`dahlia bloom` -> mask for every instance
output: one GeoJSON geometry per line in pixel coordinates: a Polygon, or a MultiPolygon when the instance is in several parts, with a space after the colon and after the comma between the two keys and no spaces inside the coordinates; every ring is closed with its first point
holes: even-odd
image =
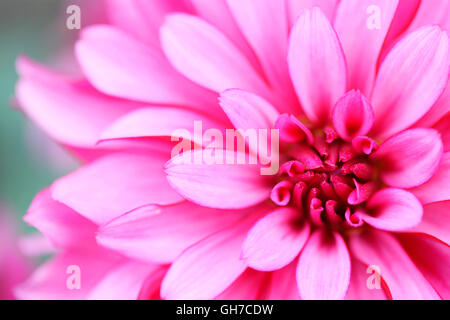
{"type": "MultiPolygon", "coordinates": [[[[74,49],[84,77],[78,78],[61,75],[24,58],[18,59],[19,81],[16,92],[23,111],[46,132],[85,161],[82,168],[58,180],[35,197],[26,218],[59,248],[60,254],[38,270],[19,290],[21,298],[42,298],[289,299],[450,299],[450,233],[449,74],[448,1],[376,1],[377,19],[368,15],[374,8],[371,0],[320,1],[314,0],[107,1],[109,24],[95,25],[84,29],[74,49]],[[280,139],[279,169],[276,175],[261,175],[261,163],[222,164],[183,160],[202,158],[212,147],[195,134],[195,121],[201,121],[204,129],[276,129],[280,139]],[[66,269],[70,265],[80,266],[82,289],[67,290],[66,269]],[[190,138],[197,147],[171,158],[173,140],[190,138]]],[[[228,147],[217,154],[231,158],[265,158],[248,138],[245,154],[228,147]]]]}

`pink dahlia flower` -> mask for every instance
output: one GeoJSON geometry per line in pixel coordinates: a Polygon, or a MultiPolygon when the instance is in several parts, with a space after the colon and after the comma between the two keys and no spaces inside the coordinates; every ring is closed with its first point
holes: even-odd
{"type": "MultiPolygon", "coordinates": [[[[22,297],[100,298],[233,299],[429,299],[450,298],[450,228],[449,37],[449,1],[391,0],[380,1],[358,0],[325,1],[315,0],[107,1],[109,23],[85,27],[74,49],[84,77],[73,78],[55,73],[21,57],[18,62],[20,77],[16,92],[23,111],[50,135],[85,160],[82,168],[56,181],[36,197],[26,218],[50,239],[62,253],[41,268],[20,289],[22,297]],[[261,175],[261,164],[226,164],[182,161],[189,157],[202,159],[212,148],[195,133],[195,122],[200,120],[204,129],[276,129],[280,139],[280,167],[276,175],[261,175]],[[82,289],[69,290],[64,279],[68,265],[80,266],[82,289]],[[197,148],[171,158],[172,140],[191,138],[197,148]]],[[[227,147],[220,155],[232,158],[266,158],[248,138],[246,154],[227,147]]],[[[273,169],[279,164],[271,157],[273,169]]]]}

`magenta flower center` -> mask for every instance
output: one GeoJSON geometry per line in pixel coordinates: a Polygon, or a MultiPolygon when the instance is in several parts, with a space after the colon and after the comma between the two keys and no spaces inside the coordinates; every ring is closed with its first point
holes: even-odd
{"type": "Polygon", "coordinates": [[[291,115],[287,120],[283,115],[277,122],[276,127],[280,129],[281,148],[283,157],[276,183],[271,192],[271,198],[274,203],[280,206],[291,206],[298,209],[299,217],[310,220],[314,226],[342,230],[359,227],[363,225],[361,214],[366,212],[365,203],[382,185],[378,182],[376,169],[369,159],[369,155],[376,149],[377,145],[373,140],[366,136],[359,136],[348,142],[340,138],[334,128],[328,127],[312,132],[291,115]]]}

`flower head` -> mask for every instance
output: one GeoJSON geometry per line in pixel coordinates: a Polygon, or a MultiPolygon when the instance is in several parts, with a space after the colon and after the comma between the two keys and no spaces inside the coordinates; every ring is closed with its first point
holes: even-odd
{"type": "MultiPolygon", "coordinates": [[[[129,297],[160,297],[167,299],[257,298],[292,299],[449,298],[449,288],[445,271],[449,264],[449,197],[448,112],[449,40],[444,19],[437,12],[450,10],[444,2],[436,6],[427,2],[379,1],[378,23],[367,23],[370,1],[317,1],[321,8],[306,5],[311,1],[246,0],[194,1],[109,2],[111,25],[95,25],[84,30],[74,48],[84,76],[83,80],[66,79],[22,58],[19,62],[18,98],[25,112],[55,138],[87,161],[82,168],[60,179],[37,197],[27,218],[66,252],[87,254],[96,249],[116,259],[110,276],[98,276],[95,264],[91,267],[94,287],[82,297],[105,296],[113,285],[134,283],[129,297]],[[261,163],[181,161],[186,158],[203,160],[211,148],[195,136],[195,121],[221,133],[230,128],[246,130],[277,130],[280,139],[279,170],[276,175],[261,175],[261,163]],[[170,159],[174,140],[190,138],[196,147],[170,159]],[[367,270],[377,270],[378,284],[369,288],[367,270]],[[70,220],[90,227],[69,229],[70,220]],[[48,222],[58,221],[57,228],[47,229],[48,222]],[[55,215],[64,208],[67,218],[55,215]],[[78,251],[79,239],[87,239],[78,251]]],[[[246,136],[244,153],[224,144],[213,148],[225,159],[267,158],[246,136]]],[[[107,261],[86,256],[89,263],[107,261]]],[[[273,143],[273,137],[262,141],[273,143]]]]}

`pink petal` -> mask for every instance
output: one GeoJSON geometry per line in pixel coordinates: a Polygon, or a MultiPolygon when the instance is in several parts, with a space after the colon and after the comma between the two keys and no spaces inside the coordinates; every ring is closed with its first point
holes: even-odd
{"type": "Polygon", "coordinates": [[[255,214],[226,229],[214,234],[195,244],[183,252],[171,266],[162,284],[161,291],[162,298],[170,300],[187,299],[203,300],[215,298],[235,281],[247,268],[245,262],[240,257],[242,244],[250,227],[261,215],[255,214]]]}
{"type": "Polygon", "coordinates": [[[294,146],[293,150],[290,151],[292,156],[304,164],[305,168],[305,169],[309,170],[316,169],[324,166],[321,159],[317,153],[317,152],[307,145],[303,144],[299,144],[294,146]]]}
{"type": "Polygon", "coordinates": [[[142,285],[139,293],[138,300],[161,300],[160,293],[160,289],[162,281],[168,269],[168,266],[159,267],[155,270],[147,277],[142,285]]]}
{"type": "MultiPolygon", "coordinates": [[[[32,261],[23,247],[24,236],[18,236],[18,227],[14,220],[16,218],[1,204],[0,223],[0,267],[1,271],[0,294],[0,300],[14,300],[20,298],[15,295],[16,287],[25,281],[29,274],[32,267],[32,261]]],[[[34,248],[33,246],[34,254],[40,245],[39,243],[33,242],[34,248]]],[[[36,241],[36,236],[28,234],[25,239],[29,240],[32,236],[36,241]]]]}
{"type": "Polygon", "coordinates": [[[398,37],[402,35],[408,27],[416,14],[419,6],[422,0],[399,0],[398,2],[397,9],[393,18],[387,35],[384,43],[382,51],[379,57],[379,62],[383,60],[386,54],[392,47],[398,39],[398,37]]]}
{"type": "Polygon", "coordinates": [[[373,182],[370,182],[363,184],[358,183],[355,178],[354,181],[356,188],[350,193],[347,199],[348,204],[353,205],[358,205],[368,200],[371,196],[376,190],[378,186],[377,187],[377,183],[373,182]]]}
{"type": "Polygon", "coordinates": [[[345,242],[339,233],[334,232],[327,234],[321,229],[317,229],[313,234],[300,255],[297,271],[297,283],[301,298],[306,299],[343,299],[349,284],[351,271],[350,258],[345,242]]]}
{"type": "Polygon", "coordinates": [[[325,124],[329,117],[331,109],[336,101],[343,95],[346,89],[346,69],[345,58],[336,34],[329,22],[321,10],[316,7],[311,10],[306,10],[302,12],[291,32],[288,59],[290,74],[302,106],[306,114],[311,121],[321,124],[325,124]]]}
{"type": "Polygon", "coordinates": [[[195,10],[197,16],[198,16],[221,31],[228,39],[232,41],[239,51],[243,53],[252,65],[258,72],[262,73],[261,67],[255,54],[239,28],[232,14],[228,5],[227,0],[218,0],[214,1],[204,0],[190,0],[195,10]]]}
{"type": "Polygon", "coordinates": [[[437,299],[439,298],[435,291],[423,276],[408,256],[399,243],[392,235],[383,231],[373,229],[361,234],[354,234],[349,240],[349,245],[353,256],[368,266],[377,266],[389,289],[391,295],[393,299],[437,299]]]}
{"type": "Polygon", "coordinates": [[[414,18],[408,30],[413,30],[422,26],[432,24],[437,24],[448,31],[449,31],[450,27],[450,3],[446,0],[436,0],[432,1],[421,1],[420,5],[414,18]]]}
{"type": "Polygon", "coordinates": [[[430,127],[434,126],[437,122],[446,116],[450,110],[448,102],[450,98],[450,82],[447,82],[447,85],[444,91],[437,100],[432,107],[418,122],[414,124],[414,127],[430,127]]]}
{"type": "Polygon", "coordinates": [[[267,300],[298,300],[300,299],[296,282],[291,279],[295,279],[296,273],[296,269],[298,261],[296,258],[295,260],[285,267],[281,269],[275,271],[271,273],[270,293],[268,293],[267,300]]]}
{"type": "Polygon", "coordinates": [[[292,208],[279,208],[258,221],[250,230],[242,248],[242,257],[251,268],[262,271],[270,271],[279,269],[289,264],[299,253],[308,239],[310,231],[310,227],[308,223],[301,222],[301,213],[292,208]]]}
{"type": "Polygon", "coordinates": [[[221,93],[219,99],[220,105],[236,129],[241,129],[245,130],[250,129],[269,129],[273,128],[275,122],[280,113],[268,102],[262,98],[250,92],[238,89],[228,89],[221,93]]]}
{"type": "Polygon", "coordinates": [[[220,105],[236,129],[240,131],[246,142],[251,152],[263,159],[270,161],[266,153],[260,151],[265,149],[261,145],[264,133],[267,138],[266,146],[272,147],[272,141],[273,133],[269,130],[273,128],[275,121],[279,114],[277,110],[268,102],[264,99],[252,93],[238,89],[228,89],[221,93],[219,100],[220,105]],[[257,133],[258,137],[252,140],[252,133],[257,133]]]}
{"type": "Polygon", "coordinates": [[[147,277],[160,268],[160,266],[146,264],[130,261],[123,264],[115,268],[104,276],[101,280],[90,292],[87,299],[94,300],[136,300],[147,277]]]}
{"type": "Polygon", "coordinates": [[[195,132],[195,121],[201,123],[199,128],[202,132],[212,128],[219,130],[223,128],[223,125],[198,112],[174,107],[155,107],[142,108],[129,113],[120,118],[109,126],[101,135],[101,140],[107,140],[129,138],[158,137],[166,137],[184,139],[190,140],[202,145],[202,135],[195,132]]]}
{"type": "Polygon", "coordinates": [[[93,223],[82,216],[67,206],[52,199],[49,189],[45,189],[36,195],[27,212],[24,218],[25,222],[35,227],[50,240],[53,245],[60,248],[69,249],[81,249],[88,250],[95,245],[95,234],[98,227],[93,223]]]}
{"type": "Polygon", "coordinates": [[[345,140],[350,141],[354,137],[366,135],[370,130],[374,120],[373,110],[367,98],[358,91],[352,90],[340,99],[338,101],[334,107],[332,114],[333,125],[339,136],[345,140]]]}
{"type": "Polygon", "coordinates": [[[404,188],[414,187],[422,184],[429,180],[436,172],[439,166],[443,152],[443,145],[438,132],[432,129],[410,129],[394,136],[382,144],[376,152],[372,154],[371,159],[382,165],[381,177],[384,182],[390,186],[404,188]]]}
{"type": "Polygon", "coordinates": [[[406,36],[390,51],[379,70],[373,92],[372,103],[375,114],[375,123],[372,131],[374,135],[385,138],[407,128],[422,117],[433,105],[443,91],[447,83],[449,68],[449,47],[447,34],[435,26],[422,28],[406,36]]]}
{"type": "Polygon", "coordinates": [[[372,139],[367,137],[368,136],[357,136],[352,140],[352,144],[354,151],[368,155],[370,155],[378,146],[376,142],[372,139]]]}
{"type": "Polygon", "coordinates": [[[450,235],[448,231],[450,230],[450,201],[444,201],[440,202],[436,202],[428,204],[424,206],[424,214],[421,223],[415,227],[406,231],[414,233],[422,233],[428,235],[437,239],[445,243],[450,246],[450,235]]]}
{"type": "Polygon", "coordinates": [[[391,231],[402,231],[413,227],[419,224],[422,218],[423,213],[423,209],[421,204],[413,194],[402,189],[386,188],[374,194],[370,199],[367,204],[368,213],[363,213],[361,216],[365,222],[376,228],[391,231]]]}
{"type": "Polygon", "coordinates": [[[281,114],[277,119],[275,123],[274,128],[280,130],[280,140],[288,143],[292,143],[299,142],[304,140],[311,144],[313,143],[314,139],[313,135],[309,129],[301,122],[294,116],[289,114],[281,114]]]}
{"type": "Polygon", "coordinates": [[[254,92],[267,98],[267,86],[249,63],[244,55],[217,29],[197,17],[184,14],[173,14],[168,16],[165,23],[161,29],[161,39],[163,50],[170,61],[177,70],[194,82],[219,93],[229,88],[238,88],[254,92]]]}
{"type": "Polygon", "coordinates": [[[446,200],[450,200],[450,187],[448,181],[450,181],[450,153],[446,153],[442,156],[442,160],[436,172],[432,178],[424,184],[410,190],[422,203],[426,204],[428,203],[446,200]]]}
{"type": "Polygon", "coordinates": [[[334,16],[336,7],[339,1],[337,0],[288,0],[287,2],[290,21],[290,25],[293,26],[298,17],[302,10],[306,9],[310,9],[314,7],[319,7],[325,14],[329,21],[333,21],[334,16]]]}
{"type": "Polygon", "coordinates": [[[215,298],[217,300],[260,300],[265,298],[265,294],[267,290],[267,283],[270,277],[270,274],[250,269],[246,269],[240,276],[237,280],[232,283],[225,291],[215,298]]]}
{"type": "MultiPolygon", "coordinates": [[[[449,114],[442,118],[434,127],[441,135],[441,139],[443,143],[444,147],[444,152],[446,152],[450,151],[450,112],[449,114]]],[[[450,94],[450,89],[449,92],[450,94]]]]}
{"type": "Polygon", "coordinates": [[[30,278],[16,288],[15,292],[17,299],[32,300],[71,300],[86,299],[92,290],[102,279],[105,274],[113,270],[123,261],[116,255],[104,250],[97,250],[87,251],[72,251],[61,254],[53,258],[37,268],[30,278]],[[79,267],[81,284],[80,289],[69,290],[66,282],[71,280],[70,276],[74,274],[74,270],[68,268],[71,266],[75,266],[79,267]]]}
{"type": "Polygon", "coordinates": [[[282,110],[290,112],[299,111],[289,106],[297,107],[295,94],[289,78],[288,68],[286,60],[287,49],[288,29],[286,9],[286,5],[284,1],[272,0],[262,0],[258,1],[248,0],[227,0],[228,5],[237,23],[258,57],[260,62],[271,85],[279,94],[284,96],[286,103],[282,110]]]}
{"type": "Polygon", "coordinates": [[[276,184],[273,188],[270,195],[270,199],[276,204],[279,206],[284,206],[288,205],[292,197],[292,195],[293,183],[289,181],[285,180],[276,184]]]}
{"type": "Polygon", "coordinates": [[[337,8],[334,26],[342,45],[347,60],[348,76],[348,86],[362,91],[364,95],[370,96],[375,76],[378,57],[398,4],[398,0],[383,0],[375,2],[379,12],[380,29],[373,29],[369,28],[370,19],[375,13],[368,10],[374,5],[373,0],[341,0],[337,8]],[[359,40],[364,38],[364,41],[359,40]]]}
{"type": "Polygon", "coordinates": [[[76,52],[78,60],[85,74],[92,84],[101,91],[113,96],[146,102],[169,104],[176,104],[192,106],[208,104],[212,106],[215,98],[214,94],[196,86],[179,75],[169,64],[158,48],[144,45],[120,30],[109,26],[93,26],[83,30],[81,38],[76,45],[76,52]],[[121,50],[117,50],[120,46],[121,50]]]}
{"type": "Polygon", "coordinates": [[[402,236],[400,239],[402,244],[416,265],[435,289],[442,299],[446,300],[450,299],[450,277],[448,277],[448,272],[450,269],[450,250],[449,246],[425,237],[411,236],[402,236]]]}
{"type": "Polygon", "coordinates": [[[33,121],[53,138],[63,143],[81,147],[93,147],[98,139],[101,132],[108,125],[119,117],[141,105],[137,103],[128,102],[110,98],[99,93],[84,81],[74,80],[52,72],[26,58],[21,57],[17,62],[18,71],[21,77],[16,88],[16,95],[21,108],[33,121]]]}
{"type": "Polygon", "coordinates": [[[112,24],[116,26],[146,42],[149,42],[155,45],[159,44],[159,28],[163,22],[164,16],[172,11],[183,11],[187,9],[183,2],[178,0],[154,0],[150,1],[142,0],[130,0],[126,1],[120,0],[108,0],[106,8],[109,20],[112,24]]]}
{"type": "Polygon", "coordinates": [[[169,204],[181,201],[181,197],[171,189],[167,181],[162,167],[167,156],[156,155],[151,156],[135,154],[122,154],[118,153],[101,158],[58,180],[52,185],[51,190],[54,199],[63,203],[95,223],[102,224],[118,216],[143,205],[150,204],[169,204]]]}
{"type": "Polygon", "coordinates": [[[280,173],[285,174],[286,174],[290,177],[294,178],[300,175],[305,172],[305,167],[303,163],[299,161],[295,160],[290,161],[286,162],[281,166],[280,171],[280,173]]]}
{"type": "Polygon", "coordinates": [[[187,247],[217,231],[227,227],[243,217],[245,212],[235,211],[223,211],[199,206],[185,201],[181,203],[167,206],[148,205],[137,209],[117,218],[100,228],[97,238],[99,244],[132,258],[147,262],[170,263],[187,247]]]}
{"type": "Polygon", "coordinates": [[[220,164],[216,162],[209,164],[206,161],[206,152],[202,150],[197,150],[178,155],[167,162],[166,167],[167,178],[172,187],[184,197],[200,205],[214,208],[231,209],[236,209],[248,207],[261,202],[269,197],[271,186],[268,180],[267,176],[261,176],[258,165],[242,164],[236,164],[236,158],[245,157],[245,155],[231,151],[223,150],[223,155],[222,160],[225,158],[235,160],[234,164],[227,164],[225,160],[220,164]],[[198,162],[194,159],[200,159],[198,162]]]}
{"type": "Polygon", "coordinates": [[[367,284],[369,278],[373,273],[373,271],[369,273],[367,271],[367,266],[363,264],[359,261],[353,258],[352,257],[351,264],[351,277],[350,282],[347,293],[345,297],[346,300],[383,300],[387,299],[386,295],[382,287],[378,288],[374,288],[370,289],[367,284]]]}

